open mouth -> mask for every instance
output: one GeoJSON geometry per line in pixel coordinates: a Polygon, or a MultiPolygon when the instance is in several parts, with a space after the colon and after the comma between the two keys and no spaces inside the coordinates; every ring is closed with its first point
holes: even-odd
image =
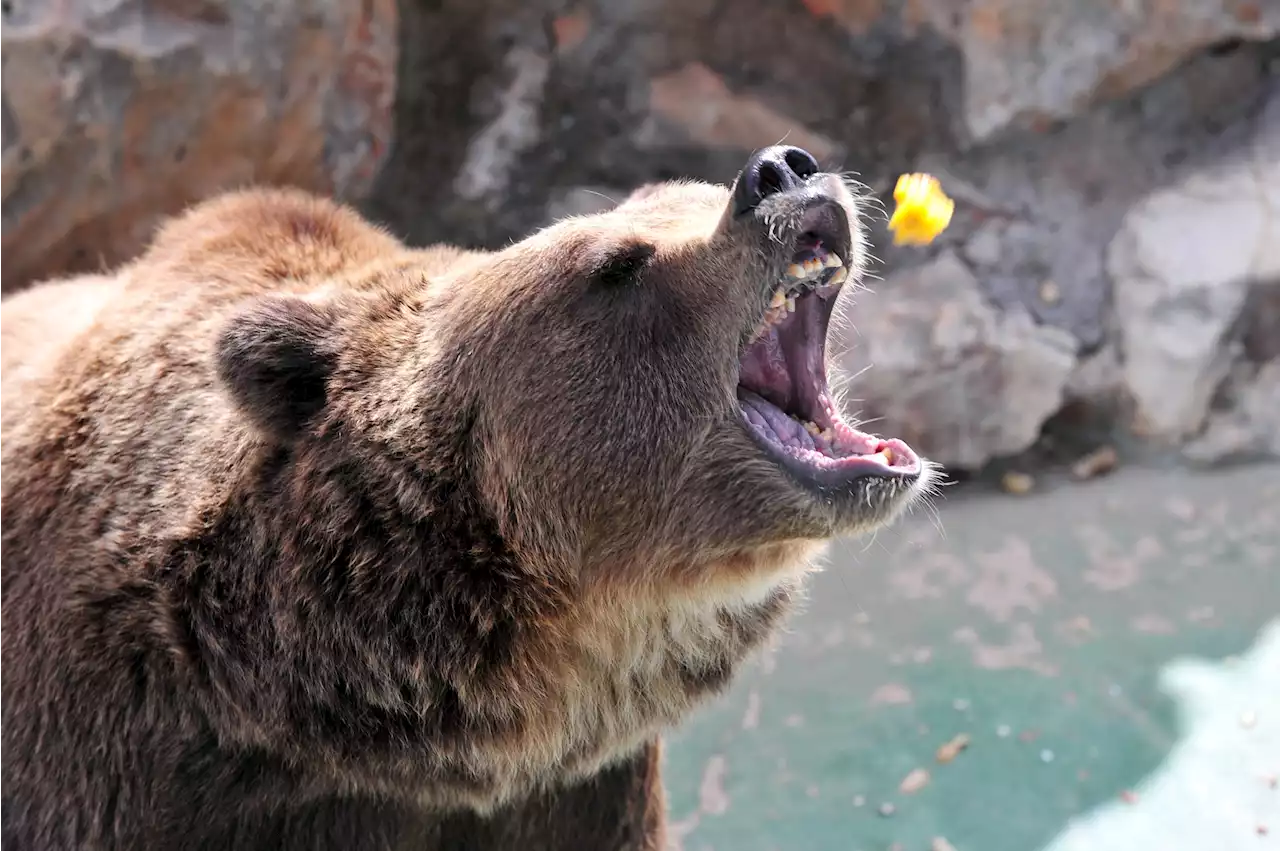
{"type": "Polygon", "coordinates": [[[838,228],[806,230],[797,241],[794,255],[772,296],[772,300],[755,335],[742,354],[737,395],[748,430],[768,453],[794,474],[813,483],[836,485],[867,476],[906,478],[920,474],[919,458],[903,440],[885,440],[858,430],[843,421],[828,385],[825,354],[827,333],[836,298],[849,274],[841,253],[847,253],[848,237],[840,238],[838,228]]]}

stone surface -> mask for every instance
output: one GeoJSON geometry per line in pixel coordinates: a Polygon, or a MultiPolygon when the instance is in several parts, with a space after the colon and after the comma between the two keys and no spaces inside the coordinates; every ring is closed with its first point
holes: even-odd
{"type": "Polygon", "coordinates": [[[1244,392],[1244,397],[1240,409],[1252,425],[1261,449],[1280,458],[1280,358],[1269,362],[1263,366],[1244,392]]]}
{"type": "Polygon", "coordinates": [[[1254,284],[1280,280],[1280,220],[1274,203],[1275,187],[1280,185],[1280,149],[1271,144],[1247,146],[1240,154],[1155,193],[1132,209],[1108,251],[1107,268],[1114,282],[1125,382],[1147,432],[1178,438],[1190,436],[1200,430],[1214,396],[1236,356],[1230,343],[1254,284]]]}
{"type": "Polygon", "coordinates": [[[930,263],[897,274],[856,299],[847,316],[852,329],[841,338],[849,350],[842,358],[843,369],[853,377],[846,392],[879,432],[903,435],[912,445],[943,464],[973,470],[992,458],[1021,452],[1034,442],[1044,421],[1062,405],[1066,385],[1076,364],[1076,340],[1058,328],[1035,325],[1026,313],[1000,311],[986,301],[973,274],[954,252],[946,251],[930,263]]]}
{"type": "Polygon", "coordinates": [[[338,0],[70,0],[66,2],[7,0],[3,8],[3,283],[5,290],[47,274],[95,268],[128,258],[145,243],[159,218],[218,191],[252,182],[293,184],[344,197],[360,197],[370,186],[390,142],[397,48],[397,11],[394,0],[349,3],[338,0]]]}
{"type": "Polygon", "coordinates": [[[969,141],[980,142],[1012,127],[1039,127],[1078,115],[1090,107],[1148,85],[1202,49],[1238,40],[1268,40],[1280,32],[1280,6],[1270,0],[1017,0],[981,0],[963,4],[950,0],[912,0],[899,4],[876,0],[803,0],[811,13],[837,22],[852,36],[871,41],[937,35],[958,51],[963,63],[957,120],[969,141]]]}
{"type": "MultiPolygon", "coordinates": [[[[252,181],[297,184],[349,198],[407,240],[499,246],[555,218],[601,209],[642,183],[676,176],[730,181],[752,148],[784,141],[808,147],[830,167],[853,172],[883,203],[901,171],[931,170],[958,202],[953,224],[931,248],[893,246],[877,213],[869,230],[882,275],[897,284],[919,266],[968,264],[965,297],[926,295],[909,308],[921,328],[945,305],[952,331],[925,346],[890,345],[867,321],[857,326],[897,361],[878,387],[877,367],[860,380],[878,393],[864,413],[908,426],[936,456],[964,469],[1026,444],[1059,401],[1110,404],[1133,390],[1132,369],[1147,376],[1141,398],[1179,436],[1202,417],[1224,365],[1280,358],[1280,292],[1251,281],[1241,307],[1230,285],[1215,332],[1199,324],[1201,368],[1161,373],[1160,354],[1124,359],[1134,337],[1119,326],[1106,252],[1122,229],[1133,255],[1181,251],[1206,268],[1231,262],[1229,245],[1208,240],[1213,224],[1194,223],[1195,241],[1173,224],[1151,225],[1164,197],[1239,160],[1241,147],[1275,148],[1280,130],[1266,101],[1280,72],[1279,3],[1253,0],[980,0],[962,5],[946,0],[741,0],[729,6],[716,0],[483,0],[337,2],[333,0],[13,0],[4,6],[4,287],[50,272],[92,268],[134,253],[160,216],[222,189],[252,181]],[[894,381],[913,375],[911,404],[887,405],[894,381]],[[926,389],[943,356],[957,359],[941,369],[955,384],[926,389]],[[1150,389],[1166,379],[1183,382],[1167,399],[1150,389]],[[1064,390],[1058,352],[1072,352],[1064,390]]],[[[1171,335],[1187,348],[1162,295],[1124,284],[1124,296],[1149,305],[1150,340],[1171,335]]],[[[1231,182],[1209,193],[1231,198],[1245,179],[1226,172],[1231,182]]],[[[1238,398],[1214,400],[1215,416],[1232,414],[1238,398]]]]}
{"type": "MultiPolygon", "coordinates": [[[[947,0],[919,0],[905,5],[907,24],[934,27],[960,46],[965,68],[962,118],[969,137],[979,142],[1013,125],[1034,126],[1069,118],[1096,104],[1148,85],[1201,49],[1235,39],[1273,39],[1280,30],[1280,4],[1266,0],[1153,0],[1144,3],[1133,0],[983,0],[963,5],[947,0]]],[[[861,7],[880,4],[853,3],[861,7]]]]}
{"type": "Polygon", "coordinates": [[[1264,455],[1280,457],[1280,358],[1260,366],[1256,373],[1240,380],[1241,387],[1236,390],[1234,403],[1229,409],[1211,414],[1203,434],[1187,444],[1182,452],[1188,459],[1201,464],[1215,464],[1226,461],[1254,459],[1264,455]]]}

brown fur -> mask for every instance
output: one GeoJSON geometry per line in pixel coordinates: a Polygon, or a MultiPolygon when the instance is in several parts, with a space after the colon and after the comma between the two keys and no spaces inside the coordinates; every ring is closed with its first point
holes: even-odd
{"type": "Polygon", "coordinates": [[[377,847],[660,848],[662,842],[656,735],[726,684],[736,664],[775,628],[815,554],[829,537],[887,522],[921,486],[870,479],[851,492],[815,500],[761,455],[736,424],[736,355],[763,310],[778,263],[760,226],[728,216],[725,187],[672,183],[605,214],[562,222],[498,253],[407,249],[345,208],[295,192],[251,191],[226,195],[169,222],[142,257],[110,276],[46,285],[3,302],[3,838],[16,848],[377,847]]]}

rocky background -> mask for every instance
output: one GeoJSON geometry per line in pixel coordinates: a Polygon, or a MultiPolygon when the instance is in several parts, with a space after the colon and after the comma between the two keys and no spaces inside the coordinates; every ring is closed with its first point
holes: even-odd
{"type": "Polygon", "coordinates": [[[435,0],[0,0],[3,17],[3,290],[46,276],[119,262],[142,247],[159,217],[218,191],[252,182],[294,184],[346,198],[416,243],[446,239],[495,246],[562,215],[599,209],[646,180],[688,175],[729,182],[751,149],[784,140],[858,176],[884,200],[901,171],[930,170],[958,202],[953,226],[928,249],[889,246],[882,218],[874,224],[880,279],[855,304],[838,349],[851,377],[845,389],[875,429],[899,433],[957,473],[1066,461],[1101,448],[1076,468],[1080,476],[1103,470],[1120,453],[1165,446],[1198,463],[1280,454],[1280,0],[435,0]]]}

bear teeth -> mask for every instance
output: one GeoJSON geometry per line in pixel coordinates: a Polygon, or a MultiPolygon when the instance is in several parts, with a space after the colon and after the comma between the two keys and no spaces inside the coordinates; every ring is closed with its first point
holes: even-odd
{"type": "MultiPolygon", "coordinates": [[[[786,270],[786,277],[797,282],[807,282],[811,280],[820,280],[823,274],[830,270],[841,270],[845,267],[842,259],[836,254],[818,248],[816,256],[810,257],[800,261],[789,264],[786,270]]],[[[848,276],[846,271],[841,280],[848,276]]]]}
{"type": "Polygon", "coordinates": [[[772,293],[768,307],[752,339],[758,339],[796,310],[796,299],[802,292],[821,287],[837,287],[847,281],[848,273],[840,257],[819,247],[814,256],[787,266],[785,281],[772,293]]]}

